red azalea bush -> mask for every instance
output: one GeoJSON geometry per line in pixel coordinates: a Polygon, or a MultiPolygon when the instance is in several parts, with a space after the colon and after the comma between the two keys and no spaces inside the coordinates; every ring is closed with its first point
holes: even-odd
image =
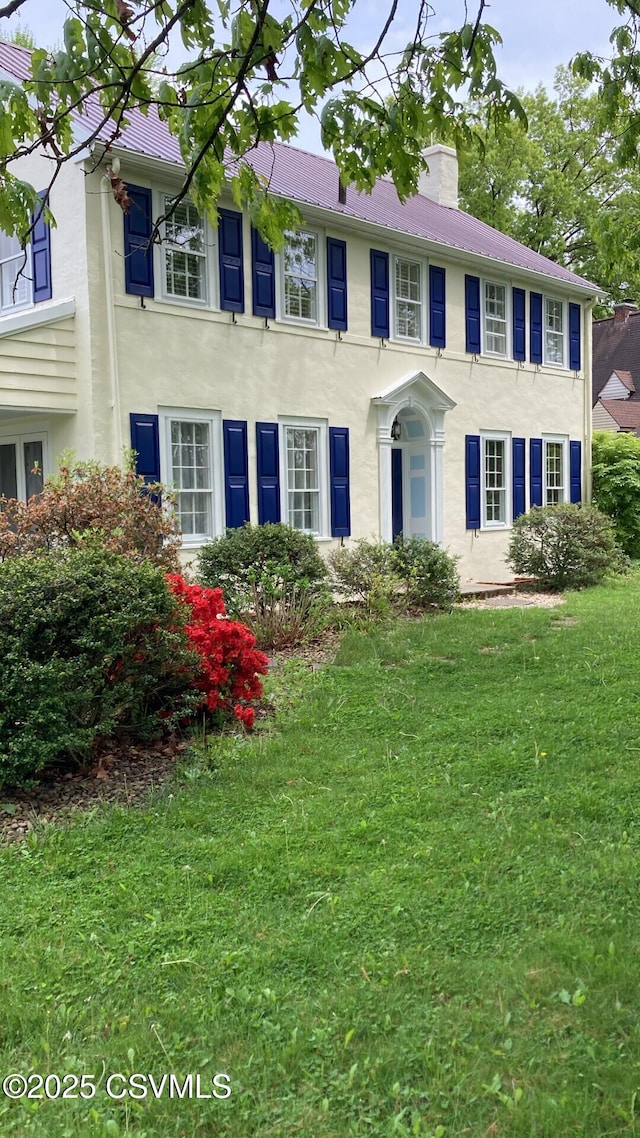
{"type": "Polygon", "coordinates": [[[172,593],[190,607],[187,625],[188,640],[200,655],[202,673],[196,685],[204,694],[203,703],[210,712],[231,713],[249,729],[254,725],[255,713],[249,702],[261,697],[263,688],[259,676],[266,674],[268,666],[267,656],[255,648],[256,639],[245,625],[227,617],[222,589],[188,584],[177,574],[167,574],[167,580],[172,593]]]}

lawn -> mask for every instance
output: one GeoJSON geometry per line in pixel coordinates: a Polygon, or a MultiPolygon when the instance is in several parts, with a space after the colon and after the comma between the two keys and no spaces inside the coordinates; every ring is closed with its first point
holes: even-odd
{"type": "Polygon", "coordinates": [[[194,764],[176,787],[142,810],[114,810],[65,829],[52,829],[0,853],[2,895],[0,1073],[83,1075],[89,1099],[0,1099],[0,1134],[28,1138],[87,1138],[124,1134],[142,1138],[403,1138],[602,1136],[640,1134],[640,1031],[638,646],[640,642],[640,575],[575,596],[562,609],[465,610],[371,634],[347,634],[335,665],[314,674],[286,668],[271,680],[280,708],[278,719],[258,735],[212,744],[209,770],[194,764]],[[105,1087],[108,1074],[150,1073],[158,1084],[163,1071],[177,1076],[173,1096],[109,1099],[105,1087]],[[176,1097],[190,1072],[201,1076],[201,1093],[210,1093],[213,1074],[229,1075],[230,1098],[176,1097]]]}

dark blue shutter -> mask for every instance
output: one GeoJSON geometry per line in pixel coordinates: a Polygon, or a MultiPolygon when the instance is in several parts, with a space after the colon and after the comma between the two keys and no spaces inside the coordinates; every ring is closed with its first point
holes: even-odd
{"type": "Polygon", "coordinates": [[[429,342],[431,346],[442,348],[446,347],[446,317],[445,302],[446,286],[445,269],[431,265],[429,265],[429,310],[430,314],[429,335],[429,342]]]}
{"type": "Polygon", "coordinates": [[[254,315],[267,318],[275,318],[276,309],[275,298],[275,280],[274,253],[263,240],[257,230],[253,226],[251,231],[252,245],[252,310],[254,315]]]}
{"type": "Polygon", "coordinates": [[[513,305],[513,359],[519,361],[524,361],[526,357],[526,299],[525,290],[520,288],[513,288],[513,293],[512,297],[513,305]]]}
{"type": "Polygon", "coordinates": [[[328,306],[328,327],[333,329],[347,331],[347,253],[346,241],[327,237],[327,284],[328,306]]]}
{"type": "Polygon", "coordinates": [[[569,364],[570,370],[579,371],[581,367],[581,305],[574,303],[569,303],[569,353],[570,357],[569,364]]]}
{"type": "Polygon", "coordinates": [[[391,450],[392,468],[391,472],[392,484],[392,536],[393,540],[403,533],[403,483],[402,448],[395,448],[391,450]]]}
{"type": "Polygon", "coordinates": [[[247,425],[246,421],[223,420],[223,434],[226,522],[227,528],[239,528],[249,520],[248,456],[247,445],[247,425]]]}
{"type": "Polygon", "coordinates": [[[526,491],[525,474],[526,446],[524,438],[512,438],[512,473],[513,495],[513,516],[514,520],[526,511],[526,491]]]}
{"type": "MultiPolygon", "coordinates": [[[[38,216],[38,208],[32,216],[33,229],[31,239],[31,248],[33,287],[33,302],[38,303],[52,298],[51,254],[50,241],[50,227],[44,219],[44,211],[38,216]]],[[[46,192],[42,191],[39,196],[46,205],[46,192]]]]}
{"type": "Polygon", "coordinates": [[[153,227],[151,190],[127,184],[127,192],[131,202],[128,213],[124,215],[125,288],[127,293],[142,296],[153,297],[154,292],[153,252],[150,243],[153,227]]]}
{"type": "Polygon", "coordinates": [[[349,536],[351,532],[350,512],[349,429],[344,428],[329,427],[331,519],[331,533],[333,537],[349,536]]]}
{"type": "Polygon", "coordinates": [[[480,281],[478,277],[465,275],[465,312],[466,334],[466,351],[470,353],[479,354],[481,350],[481,321],[480,298],[480,281]]]}
{"type": "Polygon", "coordinates": [[[387,339],[389,338],[389,255],[385,252],[371,249],[370,254],[371,276],[371,336],[387,339]]]}
{"type": "Polygon", "coordinates": [[[543,502],[543,448],[542,439],[530,439],[530,506],[542,506],[543,502]]]}
{"type": "Polygon", "coordinates": [[[280,486],[279,479],[279,444],[278,423],[257,422],[256,428],[257,479],[258,489],[258,516],[259,524],[280,522],[281,518],[280,486]]]}
{"type": "Polygon", "coordinates": [[[224,311],[244,312],[244,286],[242,214],[236,211],[219,209],[219,228],[220,306],[224,311]]]}
{"type": "Polygon", "coordinates": [[[543,301],[542,294],[534,292],[530,292],[530,362],[538,364],[542,364],[543,357],[542,344],[542,311],[543,301]]]}
{"type": "Polygon", "coordinates": [[[466,490],[466,529],[479,529],[481,525],[481,443],[480,436],[472,435],[467,435],[465,439],[465,468],[466,490]]]}
{"type": "Polygon", "coordinates": [[[157,414],[136,414],[130,413],[131,448],[136,452],[135,465],[136,472],[144,477],[145,481],[149,483],[160,481],[159,421],[157,414]]]}
{"type": "Polygon", "coordinates": [[[580,440],[570,440],[570,499],[571,503],[579,503],[582,498],[582,485],[581,454],[582,448],[580,440]]]}

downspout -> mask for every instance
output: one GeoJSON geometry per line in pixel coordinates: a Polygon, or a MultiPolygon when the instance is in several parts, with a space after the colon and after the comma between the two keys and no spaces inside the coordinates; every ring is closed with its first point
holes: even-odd
{"type": "Polygon", "coordinates": [[[589,316],[584,322],[584,358],[585,362],[584,371],[584,428],[585,450],[584,462],[585,478],[585,501],[591,501],[592,487],[592,476],[591,472],[592,462],[592,311],[597,298],[593,297],[585,307],[585,316],[589,316]]]}
{"type": "MultiPolygon", "coordinates": [[[[119,374],[116,342],[114,293],[112,271],[112,261],[110,215],[109,211],[111,196],[111,189],[109,175],[105,173],[101,198],[104,274],[104,283],[105,291],[110,397],[110,406],[112,417],[112,432],[114,453],[112,457],[115,464],[121,464],[123,456],[119,374]]],[[[110,172],[117,173],[116,163],[119,169],[119,160],[114,158],[110,172]]]]}

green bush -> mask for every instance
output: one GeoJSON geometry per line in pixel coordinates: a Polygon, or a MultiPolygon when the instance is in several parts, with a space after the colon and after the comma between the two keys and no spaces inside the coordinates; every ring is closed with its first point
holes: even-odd
{"type": "Polygon", "coordinates": [[[405,586],[404,598],[407,606],[421,609],[432,607],[449,608],[459,596],[459,575],[457,569],[457,559],[435,543],[416,537],[399,540],[393,547],[392,562],[394,570],[405,586]]]}
{"type": "Polygon", "coordinates": [[[332,574],[332,584],[335,591],[350,599],[357,599],[371,615],[386,615],[391,609],[441,607],[449,607],[457,597],[459,582],[455,559],[436,544],[421,538],[413,537],[392,545],[386,542],[360,539],[349,546],[332,551],[328,559],[332,574]]]}
{"type": "Polygon", "coordinates": [[[229,615],[246,623],[254,633],[261,647],[280,647],[297,642],[313,634],[327,607],[328,595],[326,587],[327,567],[317,548],[314,536],[281,523],[269,523],[261,526],[246,525],[208,543],[200,552],[198,564],[198,577],[203,585],[222,588],[229,615]]]}
{"type": "Polygon", "coordinates": [[[594,432],[592,451],[593,500],[595,505],[612,518],[618,542],[625,553],[631,558],[640,558],[640,439],[634,435],[609,431],[594,432]]]}
{"type": "Polygon", "coordinates": [[[515,573],[534,577],[547,587],[560,590],[587,587],[598,583],[608,574],[622,571],[625,566],[625,558],[616,541],[614,526],[610,518],[590,504],[563,504],[558,506],[535,507],[514,522],[508,553],[508,561],[515,573]]]}
{"type": "Polygon", "coordinates": [[[161,570],[147,563],[136,564],[129,557],[98,550],[72,550],[65,552],[12,557],[0,566],[0,783],[24,785],[52,760],[84,760],[96,740],[122,730],[134,738],[146,738],[158,733],[163,723],[170,724],[185,717],[202,696],[190,687],[199,671],[198,655],[189,648],[185,628],[187,611],[170,593],[161,570]]]}

